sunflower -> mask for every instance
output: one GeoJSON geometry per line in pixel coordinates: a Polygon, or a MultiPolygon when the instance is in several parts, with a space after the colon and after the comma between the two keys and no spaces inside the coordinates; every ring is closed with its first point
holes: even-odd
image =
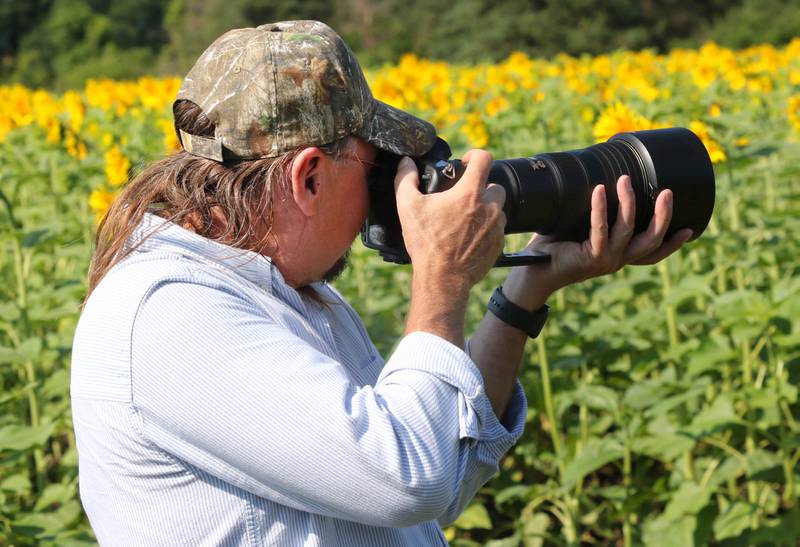
{"type": "Polygon", "coordinates": [[[600,115],[594,126],[594,135],[598,142],[604,142],[617,133],[649,129],[653,128],[653,123],[648,119],[637,113],[621,102],[617,101],[606,108],[600,115]]]}

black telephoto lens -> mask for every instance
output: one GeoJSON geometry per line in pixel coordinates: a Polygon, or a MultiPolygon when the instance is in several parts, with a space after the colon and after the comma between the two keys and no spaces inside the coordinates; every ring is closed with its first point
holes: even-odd
{"type": "Polygon", "coordinates": [[[672,128],[622,133],[614,136],[609,141],[578,150],[542,154],[526,158],[493,161],[488,181],[502,185],[506,191],[506,233],[536,232],[555,235],[557,239],[580,241],[588,238],[592,189],[598,184],[605,184],[608,203],[609,225],[613,225],[618,209],[616,182],[623,173],[630,176],[636,199],[636,233],[646,230],[654,211],[655,200],[660,190],[671,189],[673,193],[673,217],[666,237],[684,228],[692,228],[694,240],[704,231],[712,214],[715,197],[715,178],[709,155],[699,138],[687,128],[672,128]]]}

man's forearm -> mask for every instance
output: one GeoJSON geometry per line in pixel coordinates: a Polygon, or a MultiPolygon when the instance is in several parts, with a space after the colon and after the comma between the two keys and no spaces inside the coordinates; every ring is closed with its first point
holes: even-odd
{"type": "MultiPolygon", "coordinates": [[[[513,391],[528,334],[504,322],[488,311],[470,340],[470,357],[481,372],[486,393],[498,418],[502,419],[513,391]]],[[[465,285],[455,285],[446,283],[446,276],[431,276],[414,273],[412,285],[412,298],[406,325],[406,333],[422,331],[437,335],[459,347],[464,347],[464,323],[469,287],[465,285]]],[[[551,293],[545,287],[538,287],[526,277],[524,268],[512,270],[503,285],[504,294],[512,302],[528,310],[540,309],[551,293]]]]}
{"type": "Polygon", "coordinates": [[[417,331],[422,331],[434,334],[450,342],[460,348],[464,348],[464,325],[469,288],[467,284],[456,285],[448,284],[447,275],[425,275],[415,272],[412,281],[412,296],[408,316],[406,322],[406,334],[417,331]]]}
{"type": "MultiPolygon", "coordinates": [[[[524,332],[509,325],[497,318],[494,314],[487,312],[470,341],[470,356],[481,372],[484,379],[485,389],[496,415],[502,420],[508,403],[513,392],[528,335],[524,332]]],[[[525,283],[524,276],[512,270],[503,285],[503,291],[508,300],[528,310],[538,309],[545,303],[550,294],[549,290],[532,288],[530,283],[525,283]]]]}

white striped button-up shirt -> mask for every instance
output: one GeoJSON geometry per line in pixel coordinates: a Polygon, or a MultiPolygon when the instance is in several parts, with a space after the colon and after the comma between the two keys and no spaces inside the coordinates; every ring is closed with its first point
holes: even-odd
{"type": "Polygon", "coordinates": [[[493,412],[478,369],[465,352],[437,336],[420,332],[404,337],[386,363],[378,353],[356,313],[329,285],[313,285],[329,303],[323,306],[287,285],[268,258],[211,241],[148,214],[133,239],[152,233],[137,250],[110,271],[88,299],[76,331],[73,350],[71,396],[79,459],[81,500],[98,539],[103,545],[292,545],[399,546],[446,545],[440,526],[455,520],[479,488],[496,472],[499,460],[522,433],[527,403],[519,383],[502,424],[493,412]]]}

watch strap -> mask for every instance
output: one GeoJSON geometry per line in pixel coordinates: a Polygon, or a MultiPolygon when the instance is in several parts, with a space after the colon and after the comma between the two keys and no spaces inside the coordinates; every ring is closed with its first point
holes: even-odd
{"type": "Polygon", "coordinates": [[[489,298],[488,308],[494,315],[507,324],[524,332],[531,338],[536,338],[540,333],[547,319],[549,312],[549,306],[545,304],[539,309],[532,311],[527,310],[515,304],[507,299],[502,291],[502,285],[494,291],[493,295],[489,298]]]}

